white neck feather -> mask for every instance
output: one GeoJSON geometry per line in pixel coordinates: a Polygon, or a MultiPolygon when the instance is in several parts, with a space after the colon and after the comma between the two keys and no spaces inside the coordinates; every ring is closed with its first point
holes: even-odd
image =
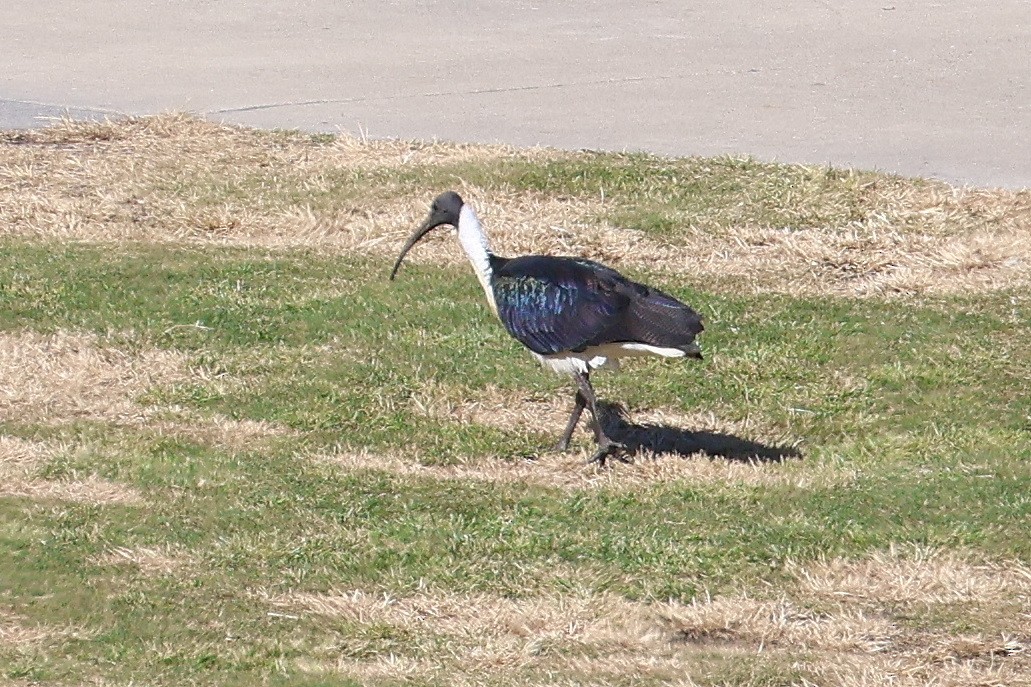
{"type": "Polygon", "coordinates": [[[464,204],[461,209],[459,218],[458,235],[461,245],[466,253],[485,292],[489,304],[496,315],[497,309],[490,281],[492,272],[489,260],[491,253],[488,241],[476,214],[470,205],[464,204]]]}

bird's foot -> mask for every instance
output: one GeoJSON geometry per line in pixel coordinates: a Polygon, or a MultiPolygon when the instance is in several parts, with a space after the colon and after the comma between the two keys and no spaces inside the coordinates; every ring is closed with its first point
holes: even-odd
{"type": "Polygon", "coordinates": [[[587,464],[598,463],[599,467],[604,467],[608,459],[612,458],[624,463],[631,463],[627,448],[624,444],[604,438],[599,444],[599,448],[587,464]]]}
{"type": "Polygon", "coordinates": [[[552,451],[558,453],[563,453],[568,451],[570,442],[568,440],[564,441],[560,441],[552,447],[552,451]]]}

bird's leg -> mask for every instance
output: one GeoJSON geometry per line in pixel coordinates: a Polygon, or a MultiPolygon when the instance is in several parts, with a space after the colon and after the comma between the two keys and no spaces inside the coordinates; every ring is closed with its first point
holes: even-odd
{"type": "Polygon", "coordinates": [[[598,445],[598,449],[594,456],[590,459],[589,463],[597,462],[600,466],[604,466],[608,457],[615,457],[624,462],[629,462],[623,453],[625,449],[624,445],[611,439],[605,434],[601,424],[601,419],[597,407],[597,399],[587,373],[577,373],[576,378],[580,392],[590,409],[592,416],[592,423],[598,445]]]}
{"type": "Polygon", "coordinates": [[[578,389],[575,396],[575,404],[562,437],[555,448],[556,451],[563,452],[567,450],[573,433],[580,419],[586,404],[583,394],[578,389]]]}

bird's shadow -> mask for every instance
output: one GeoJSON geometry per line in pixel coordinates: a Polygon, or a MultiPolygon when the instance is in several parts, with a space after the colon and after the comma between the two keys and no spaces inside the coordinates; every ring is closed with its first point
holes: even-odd
{"type": "Polygon", "coordinates": [[[800,459],[804,456],[796,447],[770,445],[719,432],[697,431],[650,423],[640,424],[630,421],[626,410],[618,404],[599,400],[597,404],[604,432],[612,439],[623,444],[631,456],[646,454],[672,454],[686,457],[701,453],[711,457],[717,457],[739,462],[782,462],[788,459],[800,459]]]}

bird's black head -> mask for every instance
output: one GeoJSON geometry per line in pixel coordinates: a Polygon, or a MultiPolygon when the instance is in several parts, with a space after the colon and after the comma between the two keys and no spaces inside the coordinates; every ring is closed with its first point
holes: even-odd
{"type": "Polygon", "coordinates": [[[440,218],[439,224],[448,224],[457,226],[459,220],[461,209],[464,203],[463,199],[454,191],[448,191],[439,195],[432,204],[430,218],[437,216],[440,218]]]}
{"type": "Polygon", "coordinates": [[[428,218],[413,234],[405,244],[391,272],[390,279],[393,280],[396,275],[405,256],[413,246],[434,228],[444,225],[458,226],[462,207],[464,203],[461,197],[455,191],[449,191],[440,195],[433,201],[428,218]]]}

